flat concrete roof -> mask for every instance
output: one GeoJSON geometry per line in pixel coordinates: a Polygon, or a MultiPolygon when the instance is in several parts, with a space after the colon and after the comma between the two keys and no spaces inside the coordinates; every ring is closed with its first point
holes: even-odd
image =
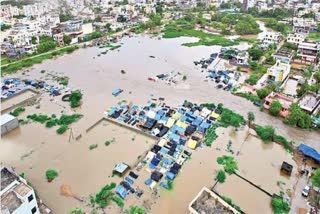
{"type": "Polygon", "coordinates": [[[4,114],[2,115],[1,116],[1,126],[4,125],[9,122],[16,119],[17,118],[9,114],[4,114]]]}

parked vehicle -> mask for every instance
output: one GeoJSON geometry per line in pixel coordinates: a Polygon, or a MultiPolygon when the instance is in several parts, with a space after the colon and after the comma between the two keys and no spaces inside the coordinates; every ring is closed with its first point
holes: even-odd
{"type": "Polygon", "coordinates": [[[302,196],[307,197],[308,197],[310,191],[310,187],[309,186],[305,186],[303,190],[302,191],[302,196]]]}

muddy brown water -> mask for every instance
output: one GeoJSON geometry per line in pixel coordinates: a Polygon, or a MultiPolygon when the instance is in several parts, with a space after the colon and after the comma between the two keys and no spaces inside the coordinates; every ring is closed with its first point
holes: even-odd
{"type": "MultiPolygon", "coordinates": [[[[39,110],[33,106],[27,107],[26,111],[19,118],[25,118],[27,114],[36,113],[56,114],[67,113],[81,113],[85,116],[76,123],[71,125],[74,136],[84,135],[79,141],[68,142],[70,131],[59,137],[55,132],[55,128],[47,129],[43,125],[34,123],[23,126],[2,138],[0,146],[0,161],[5,164],[12,165],[20,172],[25,172],[27,177],[36,188],[43,199],[56,213],[64,213],[77,206],[88,208],[74,199],[60,195],[60,188],[61,184],[70,185],[74,194],[86,197],[90,194],[95,193],[103,186],[112,181],[120,181],[116,178],[109,178],[113,165],[119,161],[133,162],[151,143],[143,137],[113,125],[99,125],[86,135],[85,130],[103,116],[103,112],[109,107],[123,100],[131,101],[136,104],[145,105],[150,98],[164,97],[167,104],[176,106],[184,101],[224,103],[224,105],[246,116],[248,111],[255,112],[256,122],[264,125],[271,124],[276,127],[277,132],[297,142],[302,141],[320,148],[316,143],[320,138],[319,132],[307,132],[284,125],[281,120],[262,112],[250,102],[242,98],[234,96],[228,92],[216,89],[214,84],[205,81],[204,74],[193,66],[193,61],[208,57],[211,53],[218,52],[220,46],[186,48],[180,44],[195,40],[187,38],[160,40],[145,37],[136,37],[132,38],[124,38],[122,47],[118,50],[112,51],[98,57],[102,49],[94,48],[81,49],[69,55],[62,56],[35,66],[27,74],[29,78],[44,79],[46,74],[39,73],[42,69],[52,73],[62,73],[70,78],[69,83],[72,88],[78,88],[84,91],[83,103],[80,108],[71,111],[68,104],[61,102],[59,97],[51,98],[43,94],[39,110]],[[173,70],[187,76],[187,81],[179,81],[175,86],[169,85],[162,81],[152,82],[147,80],[148,77],[171,71],[173,70]],[[61,175],[49,185],[46,181],[43,174],[47,168],[56,168],[61,175]],[[125,91],[117,97],[113,97],[111,93],[114,88],[121,88],[125,91]],[[117,143],[105,148],[104,141],[114,137],[117,143]],[[88,146],[95,143],[99,144],[97,149],[89,151],[88,146]],[[127,74],[121,74],[121,70],[125,70],[127,74]],[[152,54],[156,58],[149,58],[152,54]],[[131,139],[135,136],[134,143],[131,139]]],[[[225,147],[230,137],[234,140],[233,146],[235,150],[250,151],[255,154],[239,155],[239,164],[246,174],[262,184],[261,177],[250,174],[259,167],[253,164],[266,149],[261,149],[261,142],[257,142],[258,147],[247,146],[250,142],[241,147],[243,141],[236,139],[243,139],[246,132],[222,131],[226,133],[217,140],[212,148],[204,148],[194,153],[192,159],[186,163],[181,173],[175,181],[174,191],[170,192],[161,191],[160,198],[156,203],[150,202],[152,206],[151,213],[161,213],[165,207],[167,213],[186,213],[188,204],[200,190],[202,186],[212,186],[216,170],[222,168],[216,162],[216,157],[225,153],[225,147]],[[254,153],[255,149],[260,149],[260,153],[254,153]],[[219,150],[219,144],[224,150],[219,150]]],[[[131,204],[143,204],[150,194],[147,190],[143,199],[131,199],[125,202],[127,207],[131,204]]],[[[281,158],[289,158],[276,148],[275,153],[280,154],[274,166],[268,167],[269,172],[273,174],[281,158]]],[[[271,180],[265,187],[275,191],[275,181],[271,180]]],[[[267,164],[273,163],[270,151],[264,159],[267,164]]],[[[21,72],[9,76],[25,78],[21,72]]],[[[146,173],[141,176],[147,178],[146,173]]]]}

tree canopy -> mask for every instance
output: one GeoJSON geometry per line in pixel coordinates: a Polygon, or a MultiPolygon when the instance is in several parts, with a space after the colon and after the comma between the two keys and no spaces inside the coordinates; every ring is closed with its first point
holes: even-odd
{"type": "Polygon", "coordinates": [[[276,116],[278,116],[282,108],[282,107],[281,103],[277,100],[274,100],[270,105],[269,111],[271,115],[276,116]]]}
{"type": "Polygon", "coordinates": [[[312,126],[312,121],[311,117],[307,113],[303,111],[297,103],[292,103],[289,109],[289,114],[287,118],[285,120],[286,123],[302,128],[311,128],[312,126]]]}

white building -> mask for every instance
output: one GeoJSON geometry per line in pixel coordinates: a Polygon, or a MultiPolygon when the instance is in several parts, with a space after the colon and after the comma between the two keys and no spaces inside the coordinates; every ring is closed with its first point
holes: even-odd
{"type": "Polygon", "coordinates": [[[279,44],[282,39],[282,37],[281,33],[277,32],[267,32],[262,40],[262,42],[264,46],[268,46],[274,44],[279,44]]]}
{"type": "Polygon", "coordinates": [[[306,34],[300,33],[289,33],[287,37],[287,42],[292,43],[296,45],[298,45],[306,39],[306,34]]]}
{"type": "Polygon", "coordinates": [[[10,19],[14,16],[18,16],[19,15],[19,11],[18,7],[9,5],[1,5],[0,16],[2,18],[6,20],[9,20],[10,19]]]}
{"type": "Polygon", "coordinates": [[[6,167],[1,167],[1,186],[0,191],[1,203],[1,214],[40,214],[40,213],[36,198],[35,193],[32,187],[27,184],[27,181],[18,175],[10,169],[6,167]]]}
{"type": "Polygon", "coordinates": [[[42,3],[36,3],[34,4],[28,5],[24,5],[23,8],[23,14],[26,16],[31,17],[29,16],[37,17],[43,15],[45,13],[50,12],[53,8],[54,10],[55,6],[54,4],[42,3]]]}
{"type": "Polygon", "coordinates": [[[1,136],[6,134],[15,129],[19,127],[19,123],[18,119],[10,114],[4,114],[2,115],[1,116],[1,136]]]}

